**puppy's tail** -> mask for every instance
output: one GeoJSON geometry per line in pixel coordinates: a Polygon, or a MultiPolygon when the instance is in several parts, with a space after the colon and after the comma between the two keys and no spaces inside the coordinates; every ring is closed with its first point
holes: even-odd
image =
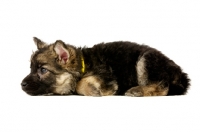
{"type": "Polygon", "coordinates": [[[179,77],[177,78],[176,76],[176,80],[172,82],[169,86],[168,96],[169,94],[169,96],[172,95],[182,95],[186,94],[188,89],[190,85],[190,79],[189,79],[187,74],[185,73],[181,73],[179,77]]]}

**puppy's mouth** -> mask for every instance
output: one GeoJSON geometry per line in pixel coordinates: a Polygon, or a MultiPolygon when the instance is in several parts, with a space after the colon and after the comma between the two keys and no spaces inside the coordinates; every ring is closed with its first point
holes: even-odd
{"type": "Polygon", "coordinates": [[[36,94],[32,92],[28,92],[26,91],[27,94],[34,96],[52,96],[56,94],[53,93],[48,93],[40,94],[36,94]]]}
{"type": "Polygon", "coordinates": [[[28,94],[34,96],[50,96],[54,94],[47,91],[42,90],[38,88],[39,89],[23,89],[22,87],[23,91],[24,91],[28,94]]]}
{"type": "Polygon", "coordinates": [[[31,89],[26,90],[28,89],[24,90],[23,88],[23,92],[24,91],[28,94],[34,96],[38,95],[37,94],[37,91],[35,90],[29,90],[31,89]]]}

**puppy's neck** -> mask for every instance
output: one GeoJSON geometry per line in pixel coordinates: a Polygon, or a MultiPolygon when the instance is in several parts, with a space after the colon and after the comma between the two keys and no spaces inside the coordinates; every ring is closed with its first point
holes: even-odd
{"type": "Polygon", "coordinates": [[[83,75],[85,72],[85,64],[84,59],[82,54],[81,56],[81,68],[82,66],[81,71],[83,75]]]}

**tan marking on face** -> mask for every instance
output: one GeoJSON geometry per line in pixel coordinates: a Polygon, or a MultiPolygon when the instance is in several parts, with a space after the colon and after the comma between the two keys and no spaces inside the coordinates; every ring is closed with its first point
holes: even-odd
{"type": "Polygon", "coordinates": [[[41,51],[39,54],[39,50],[33,53],[31,57],[31,62],[36,62],[40,64],[50,63],[51,62],[52,63],[53,62],[52,59],[53,61],[56,57],[56,54],[55,53],[52,49],[53,45],[48,45],[45,50],[41,53],[41,51]]]}
{"type": "Polygon", "coordinates": [[[45,74],[41,74],[41,72],[39,72],[40,68],[39,68],[37,72],[37,73],[40,78],[40,80],[45,80],[47,78],[49,78],[47,77],[51,74],[50,73],[48,70],[45,74]]]}
{"type": "Polygon", "coordinates": [[[41,64],[42,63],[47,63],[48,62],[47,58],[47,54],[38,54],[37,57],[37,62],[41,64]]]}
{"type": "Polygon", "coordinates": [[[148,75],[146,70],[145,59],[144,57],[141,57],[137,63],[136,67],[137,75],[138,84],[141,86],[145,86],[148,82],[148,75]]]}
{"type": "Polygon", "coordinates": [[[63,95],[71,94],[71,91],[74,91],[75,86],[73,87],[71,86],[73,86],[75,82],[73,76],[69,73],[64,73],[60,75],[57,75],[56,80],[56,84],[52,87],[54,87],[53,92],[54,93],[58,94],[63,95]]]}

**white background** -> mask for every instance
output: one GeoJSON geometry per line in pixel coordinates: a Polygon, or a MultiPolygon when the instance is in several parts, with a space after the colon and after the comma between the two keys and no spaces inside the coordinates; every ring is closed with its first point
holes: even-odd
{"type": "Polygon", "coordinates": [[[93,0],[54,0],[48,1],[34,0],[30,1],[26,0],[0,0],[0,32],[1,62],[0,66],[1,70],[0,77],[1,82],[0,91],[0,132],[14,131],[41,132],[49,131],[70,131],[122,131],[126,132],[131,131],[164,131],[168,132],[189,131],[195,132],[200,130],[199,126],[200,120],[199,97],[200,91],[199,84],[200,64],[199,59],[200,55],[198,46],[200,43],[200,2],[197,0],[160,0],[101,0],[97,1],[93,0]],[[108,42],[122,40],[136,42],[142,44],[146,44],[158,49],[176,62],[187,73],[191,79],[191,87],[186,96],[162,97],[145,97],[141,98],[121,97],[86,97],[74,96],[52,97],[35,97],[29,96],[22,91],[20,85],[21,81],[29,72],[29,60],[32,53],[36,48],[32,39],[33,35],[48,43],[52,43],[59,39],[76,46],[89,46],[102,42],[108,42]]]}

